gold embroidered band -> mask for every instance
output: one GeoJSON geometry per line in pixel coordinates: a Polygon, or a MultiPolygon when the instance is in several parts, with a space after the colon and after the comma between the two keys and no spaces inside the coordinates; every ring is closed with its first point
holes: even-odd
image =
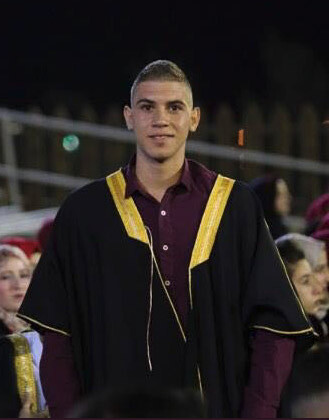
{"type": "Polygon", "coordinates": [[[279,330],[264,326],[254,325],[253,324],[252,328],[259,329],[261,329],[269,331],[280,334],[287,335],[293,335],[304,334],[308,332],[311,332],[317,336],[319,335],[311,328],[301,330],[293,331],[285,331],[279,330]]]}
{"type": "Polygon", "coordinates": [[[12,343],[14,348],[14,359],[17,382],[17,386],[19,395],[22,403],[26,400],[27,396],[31,399],[31,412],[35,414],[38,413],[38,404],[37,389],[36,385],[33,371],[33,367],[32,354],[31,354],[27,339],[23,336],[18,334],[12,334],[8,336],[12,343]]]}
{"type": "Polygon", "coordinates": [[[132,198],[133,197],[125,198],[126,183],[123,175],[121,169],[106,177],[109,189],[124,226],[129,237],[140,241],[147,244],[149,246],[154,263],[160,279],[160,281],[166,296],[172,309],[180,331],[183,340],[186,341],[186,338],[184,330],[173,302],[167,290],[156,259],[154,254],[153,247],[149,240],[146,228],[135,204],[132,198]]]}
{"type": "Polygon", "coordinates": [[[18,313],[17,316],[22,319],[28,322],[29,323],[33,323],[40,326],[41,327],[70,337],[70,334],[67,332],[66,331],[55,328],[40,322],[23,314],[18,313]]]}
{"type": "Polygon", "coordinates": [[[142,219],[134,202],[132,198],[133,197],[125,198],[125,192],[126,184],[121,169],[116,172],[108,176],[107,176],[106,180],[116,206],[126,230],[129,237],[136,239],[144,243],[148,244],[148,239],[146,230],[143,223],[142,219]]]}
{"type": "Polygon", "coordinates": [[[190,302],[191,308],[193,307],[191,281],[191,270],[196,266],[209,259],[209,258],[221,220],[229,197],[235,181],[232,179],[218,175],[210,196],[200,224],[195,244],[192,253],[189,269],[189,286],[190,302]]]}

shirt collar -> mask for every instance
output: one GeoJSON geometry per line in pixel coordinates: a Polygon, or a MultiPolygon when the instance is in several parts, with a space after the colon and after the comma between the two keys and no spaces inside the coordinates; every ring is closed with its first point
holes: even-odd
{"type": "Polygon", "coordinates": [[[135,173],[136,157],[135,153],[130,160],[128,164],[123,170],[126,182],[125,198],[129,198],[134,192],[138,191],[142,192],[142,187],[139,183],[135,173]]]}
{"type": "MultiPolygon", "coordinates": [[[[131,196],[137,191],[143,194],[147,193],[146,192],[138,181],[135,170],[136,162],[136,155],[133,155],[128,164],[123,170],[124,176],[125,176],[126,184],[125,198],[129,198],[131,196]]],[[[183,165],[182,173],[180,178],[174,186],[181,186],[185,188],[189,193],[192,189],[193,180],[191,172],[189,166],[188,160],[185,158],[183,165]]]]}

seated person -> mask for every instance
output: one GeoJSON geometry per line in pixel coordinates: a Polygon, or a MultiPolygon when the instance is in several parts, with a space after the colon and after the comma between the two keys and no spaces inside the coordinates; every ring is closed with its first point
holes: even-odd
{"type": "Polygon", "coordinates": [[[31,264],[23,251],[16,247],[8,245],[0,245],[0,309],[2,316],[1,322],[2,336],[0,340],[0,417],[17,417],[24,403],[30,403],[30,416],[40,416],[45,408],[45,402],[42,391],[39,376],[39,363],[42,350],[42,345],[38,333],[29,329],[28,324],[16,318],[17,311],[24,297],[31,278],[31,264]]]}
{"type": "Polygon", "coordinates": [[[317,286],[322,288],[323,295],[317,309],[314,313],[308,312],[311,317],[313,325],[320,336],[320,337],[324,338],[328,336],[327,315],[329,303],[329,295],[328,291],[329,279],[329,273],[327,256],[325,243],[310,237],[296,233],[290,233],[279,238],[276,242],[279,249],[286,249],[288,241],[290,242],[298,249],[302,251],[312,270],[317,286]]]}
{"type": "Polygon", "coordinates": [[[284,240],[277,240],[276,243],[280,254],[287,271],[288,276],[294,285],[305,311],[309,315],[315,315],[321,306],[322,300],[325,294],[323,288],[313,274],[311,267],[304,254],[291,240],[288,239],[284,240]]]}
{"type": "Polygon", "coordinates": [[[289,232],[285,222],[286,216],[290,214],[291,208],[291,195],[287,183],[282,179],[274,175],[269,174],[254,179],[250,183],[251,188],[255,191],[261,203],[263,210],[265,219],[268,225],[271,234],[274,240],[275,239],[289,232]]]}

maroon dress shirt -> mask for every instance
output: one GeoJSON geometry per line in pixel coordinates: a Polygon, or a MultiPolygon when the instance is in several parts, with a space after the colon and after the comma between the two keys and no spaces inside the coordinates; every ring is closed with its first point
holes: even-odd
{"type": "Polygon", "coordinates": [[[202,216],[211,191],[216,179],[217,175],[203,166],[193,161],[185,160],[181,176],[178,182],[168,189],[160,202],[146,192],[138,181],[135,172],[134,160],[123,170],[126,181],[126,198],[132,196],[146,226],[148,226],[152,234],[154,251],[167,289],[174,303],[183,325],[185,326],[188,312],[188,269],[193,248],[202,216]]]}
{"type": "MultiPolygon", "coordinates": [[[[151,230],[154,250],[164,282],[176,308],[183,325],[186,325],[188,310],[188,269],[192,251],[201,219],[210,193],[217,175],[203,166],[190,160],[185,160],[179,181],[168,189],[160,202],[146,192],[137,179],[135,172],[135,158],[123,170],[126,181],[126,198],[132,196],[145,224],[151,230]]],[[[244,395],[243,416],[270,418],[275,417],[282,389],[290,372],[295,343],[293,339],[280,337],[267,331],[257,331],[252,342],[252,355],[250,379],[244,395]]],[[[74,371],[72,351],[69,338],[48,331],[45,335],[45,349],[41,365],[41,379],[51,415],[56,417],[64,414],[77,398],[79,389],[77,375],[74,371]],[[60,359],[61,363],[54,366],[54,359],[60,359]]]]}

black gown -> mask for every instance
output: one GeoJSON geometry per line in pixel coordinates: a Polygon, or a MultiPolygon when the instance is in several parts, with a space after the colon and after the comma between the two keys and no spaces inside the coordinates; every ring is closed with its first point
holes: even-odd
{"type": "Polygon", "coordinates": [[[16,377],[14,365],[14,351],[9,341],[5,336],[11,332],[5,324],[0,319],[0,418],[17,418],[21,405],[16,384],[16,377]]]}
{"type": "Polygon", "coordinates": [[[48,248],[42,255],[19,313],[21,317],[40,330],[47,329],[71,336],[75,361],[84,394],[105,387],[196,387],[208,399],[208,417],[238,417],[248,369],[248,340],[254,328],[262,328],[280,334],[296,337],[298,348],[307,348],[313,342],[313,331],[283,266],[264,220],[261,208],[253,192],[243,183],[218,176],[207,204],[193,249],[189,271],[190,309],[186,331],[169,296],[151,255],[147,232],[132,198],[125,199],[125,182],[122,172],[118,171],[105,179],[98,180],[74,192],[66,199],[57,216],[48,248]]]}
{"type": "Polygon", "coordinates": [[[17,387],[17,383],[14,359],[14,349],[11,342],[7,337],[4,336],[0,338],[0,418],[17,418],[21,407],[21,403],[17,387]]]}
{"type": "Polygon", "coordinates": [[[1,319],[0,321],[0,338],[5,335],[10,334],[11,331],[9,329],[4,323],[1,319]]]}

